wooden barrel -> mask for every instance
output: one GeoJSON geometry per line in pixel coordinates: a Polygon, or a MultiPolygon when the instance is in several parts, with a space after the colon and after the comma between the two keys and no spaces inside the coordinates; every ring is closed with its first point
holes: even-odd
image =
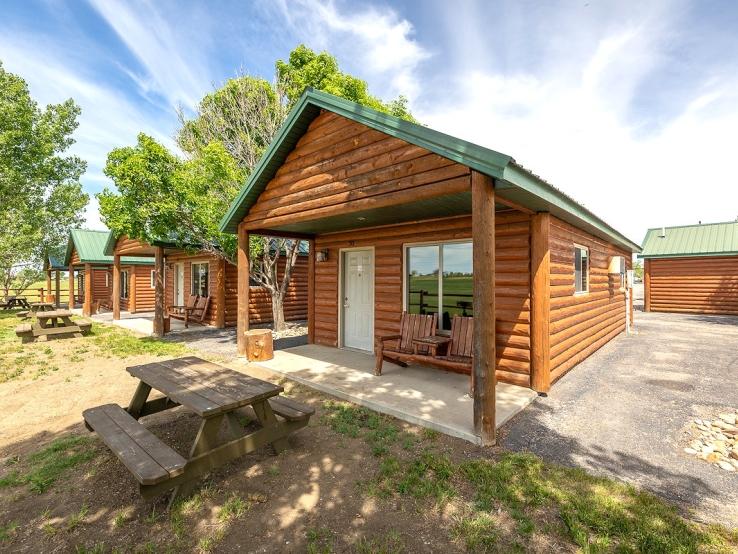
{"type": "Polygon", "coordinates": [[[273,342],[271,330],[267,329],[253,329],[245,332],[246,340],[246,352],[248,361],[265,361],[273,358],[273,342]]]}

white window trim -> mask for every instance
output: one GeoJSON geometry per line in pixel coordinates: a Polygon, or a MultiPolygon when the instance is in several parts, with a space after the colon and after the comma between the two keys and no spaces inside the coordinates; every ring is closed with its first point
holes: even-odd
{"type": "Polygon", "coordinates": [[[156,271],[157,270],[154,269],[150,270],[150,287],[151,289],[155,289],[155,277],[156,271]]]}
{"type": "Polygon", "coordinates": [[[109,273],[107,270],[105,273],[105,288],[109,288],[109,273]]]}
{"type": "Polygon", "coordinates": [[[590,292],[590,272],[591,268],[590,255],[590,248],[586,246],[576,243],[573,244],[574,249],[586,250],[587,254],[587,276],[586,289],[581,291],[576,291],[576,273],[575,258],[574,260],[573,267],[575,283],[574,284],[574,296],[579,296],[588,295],[590,292]]]}
{"type": "Polygon", "coordinates": [[[204,264],[208,266],[208,296],[210,296],[210,285],[209,281],[210,277],[210,261],[206,260],[201,261],[194,261],[190,262],[190,295],[197,294],[193,292],[194,282],[194,265],[202,265],[204,264]]]}
{"type": "Polygon", "coordinates": [[[120,286],[119,295],[120,299],[128,300],[130,296],[129,283],[129,270],[125,269],[120,271],[120,286]],[[123,294],[124,288],[128,295],[124,297],[123,294]]]}
{"type": "MultiPolygon", "coordinates": [[[[427,246],[441,246],[446,244],[473,243],[472,237],[468,238],[438,241],[431,241],[407,243],[403,243],[402,275],[403,275],[402,287],[403,297],[403,310],[407,312],[409,307],[408,304],[408,276],[407,272],[408,264],[408,251],[410,247],[427,246]]],[[[443,256],[442,252],[442,248],[439,248],[439,267],[438,288],[439,306],[443,293],[443,285],[442,281],[443,267],[442,260],[443,256]]],[[[437,325],[438,331],[448,331],[441,328],[442,323],[442,314],[439,314],[437,325]]]]}

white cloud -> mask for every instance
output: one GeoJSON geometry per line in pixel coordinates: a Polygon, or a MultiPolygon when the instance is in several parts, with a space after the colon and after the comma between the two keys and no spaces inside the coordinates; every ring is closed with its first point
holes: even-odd
{"type": "Polygon", "coordinates": [[[412,102],[422,90],[418,75],[418,65],[430,55],[413,36],[414,29],[412,24],[392,10],[367,7],[355,11],[339,10],[332,1],[314,0],[299,0],[295,2],[277,2],[281,14],[300,40],[317,49],[327,49],[342,61],[347,60],[370,84],[370,89],[388,98],[403,94],[412,102]]]}
{"type": "Polygon", "coordinates": [[[134,3],[111,2],[107,0],[90,0],[91,5],[107,22],[145,70],[145,75],[140,75],[128,69],[125,70],[145,95],[153,91],[165,98],[171,107],[182,105],[189,107],[195,106],[207,90],[210,83],[208,67],[204,60],[203,51],[196,46],[188,48],[202,35],[192,32],[182,33],[158,12],[155,5],[145,1],[134,3]]]}
{"type": "Polygon", "coordinates": [[[601,36],[579,67],[578,75],[570,70],[570,60],[561,60],[561,72],[553,62],[545,72],[533,73],[472,70],[453,75],[450,87],[462,92],[451,100],[441,99],[414,115],[430,126],[505,153],[551,182],[634,240],[639,243],[648,227],[735,219],[738,215],[738,190],[733,168],[735,131],[738,126],[738,79],[710,78],[684,107],[658,129],[646,134],[641,132],[639,118],[630,112],[645,79],[663,59],[663,49],[674,30],[664,27],[660,31],[640,21],[622,25],[601,36]]]}

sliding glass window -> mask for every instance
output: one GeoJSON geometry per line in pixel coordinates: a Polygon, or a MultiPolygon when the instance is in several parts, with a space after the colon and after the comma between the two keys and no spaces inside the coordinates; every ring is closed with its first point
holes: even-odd
{"type": "Polygon", "coordinates": [[[473,289],[472,266],[472,242],[455,242],[406,247],[406,308],[409,313],[438,313],[439,329],[450,330],[453,315],[473,316],[472,293],[473,289]]]}

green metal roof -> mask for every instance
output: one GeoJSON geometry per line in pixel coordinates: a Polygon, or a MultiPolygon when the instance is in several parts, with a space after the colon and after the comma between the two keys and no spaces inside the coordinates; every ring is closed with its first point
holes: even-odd
{"type": "MultiPolygon", "coordinates": [[[[309,125],[322,109],[330,111],[384,133],[421,147],[492,177],[496,180],[496,188],[500,196],[519,203],[535,211],[547,211],[564,220],[633,252],[640,252],[640,247],[571,198],[536,175],[519,165],[509,156],[408,121],[403,120],[327,93],[308,88],[291,111],[269,147],[232,203],[220,224],[220,231],[236,233],[239,222],[243,219],[309,125]]],[[[463,208],[462,213],[469,213],[471,198],[449,198],[453,205],[447,210],[451,216],[463,208]]],[[[383,219],[396,217],[396,209],[371,214],[373,224],[381,223],[383,219]]],[[[341,221],[326,222],[328,226],[341,227],[341,221]]],[[[292,228],[288,230],[298,231],[299,227],[292,228]]]]}
{"type": "Polygon", "coordinates": [[[691,256],[710,256],[738,254],[738,221],[729,222],[670,227],[661,227],[648,230],[643,242],[643,250],[639,257],[648,258],[682,257],[691,256]]]}
{"type": "MultiPolygon", "coordinates": [[[[112,235],[111,231],[102,231],[74,229],[70,231],[70,236],[67,246],[64,263],[68,267],[71,261],[72,253],[75,249],[80,259],[80,263],[109,264],[113,264],[113,255],[105,255],[105,247],[110,235],[112,235]]],[[[121,263],[128,265],[153,265],[153,259],[146,257],[121,257],[121,263]]]]}
{"type": "Polygon", "coordinates": [[[65,270],[69,267],[63,264],[63,261],[52,255],[48,255],[45,261],[44,266],[44,270],[65,270]]]}

